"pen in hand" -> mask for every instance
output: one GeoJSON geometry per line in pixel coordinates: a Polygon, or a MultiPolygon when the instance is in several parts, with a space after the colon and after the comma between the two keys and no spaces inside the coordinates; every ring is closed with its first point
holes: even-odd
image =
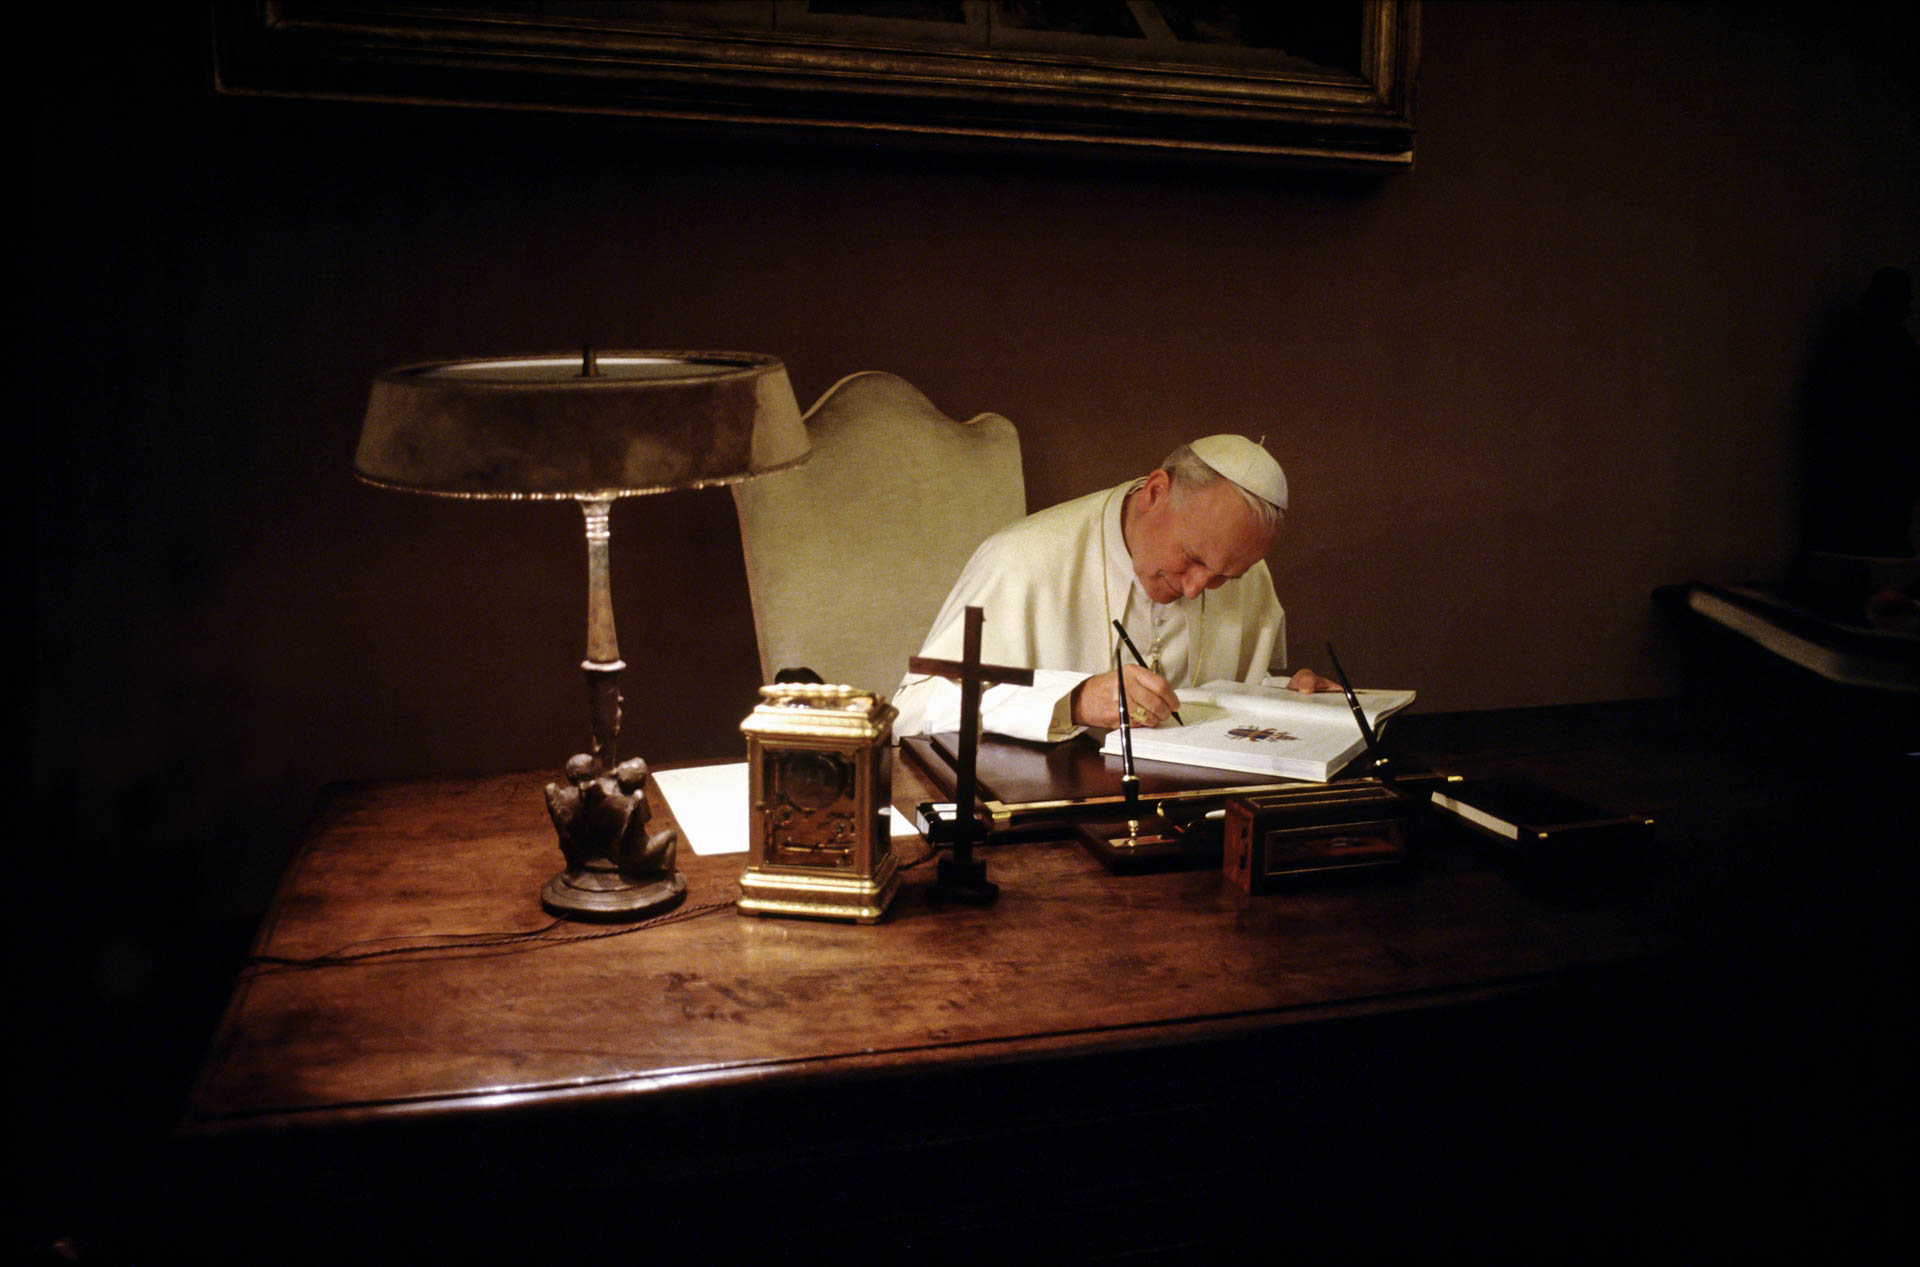
{"type": "MultiPolygon", "coordinates": [[[[1112,622],[1122,642],[1131,653],[1140,667],[1152,671],[1125,629],[1119,620],[1115,618],[1112,622]]],[[[1185,725],[1177,710],[1173,710],[1170,715],[1177,724],[1185,725]]],[[[1124,672],[1116,663],[1116,674],[1124,672]]]]}

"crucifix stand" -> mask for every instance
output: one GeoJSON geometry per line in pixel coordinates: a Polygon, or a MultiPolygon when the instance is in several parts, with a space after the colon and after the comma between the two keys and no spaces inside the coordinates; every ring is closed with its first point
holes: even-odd
{"type": "Polygon", "coordinates": [[[928,894],[931,901],[988,906],[997,898],[998,888],[986,879],[985,864],[973,858],[973,842],[984,835],[979,823],[976,801],[976,769],[979,729],[980,693],[987,684],[1032,685],[1033,670],[984,665],[979,660],[983,609],[970,606],[964,610],[963,655],[960,662],[915,656],[908,661],[911,672],[957,679],[961,689],[961,711],[955,795],[955,817],[952,855],[937,863],[937,877],[928,894]]]}

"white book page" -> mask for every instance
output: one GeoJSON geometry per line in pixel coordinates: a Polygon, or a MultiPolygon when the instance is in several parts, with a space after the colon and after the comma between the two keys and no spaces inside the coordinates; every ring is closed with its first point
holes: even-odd
{"type": "MultiPolygon", "coordinates": [[[[1343,692],[1301,693],[1279,686],[1217,681],[1180,692],[1182,725],[1171,720],[1157,728],[1137,728],[1132,731],[1133,750],[1137,758],[1324,781],[1364,749],[1364,740],[1343,692]]],[[[1387,717],[1413,701],[1413,691],[1356,691],[1370,723],[1378,733],[1387,717]]],[[[1102,752],[1117,756],[1123,748],[1118,730],[1108,733],[1102,752]]]]}
{"type": "MultiPolygon", "coordinates": [[[[1140,758],[1321,780],[1358,751],[1363,742],[1349,713],[1344,727],[1304,726],[1275,719],[1226,713],[1202,704],[1185,724],[1132,731],[1134,754],[1140,758]]],[[[1105,751],[1113,753],[1120,751],[1117,731],[1108,735],[1105,751]]]]}
{"type": "MultiPolygon", "coordinates": [[[[1352,712],[1342,691],[1305,693],[1294,691],[1282,685],[1245,683],[1218,679],[1198,687],[1179,691],[1181,717],[1189,722],[1188,703],[1248,717],[1270,718],[1308,725],[1318,722],[1332,724],[1339,718],[1352,725],[1352,712]]],[[[1354,692],[1366,717],[1378,734],[1385,718],[1410,704],[1416,697],[1414,691],[1367,689],[1354,692]]]]}

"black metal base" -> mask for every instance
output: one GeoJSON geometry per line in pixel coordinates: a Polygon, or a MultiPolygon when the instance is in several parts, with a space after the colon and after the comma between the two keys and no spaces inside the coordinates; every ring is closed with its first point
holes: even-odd
{"type": "Polygon", "coordinates": [[[591,922],[634,922],[669,910],[680,904],[686,893],[686,879],[677,870],[668,878],[650,882],[636,882],[615,872],[589,869],[562,871],[547,882],[541,893],[541,904],[548,912],[560,917],[591,922]]]}
{"type": "Polygon", "coordinates": [[[999,888],[986,879],[986,867],[983,861],[942,858],[937,863],[937,878],[927,891],[928,901],[935,904],[949,903],[979,906],[992,905],[997,899],[999,888]]]}

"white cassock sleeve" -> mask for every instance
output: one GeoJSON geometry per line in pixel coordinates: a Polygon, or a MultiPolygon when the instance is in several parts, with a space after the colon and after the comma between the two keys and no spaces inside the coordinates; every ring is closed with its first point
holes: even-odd
{"type": "MultiPolygon", "coordinates": [[[[1030,519],[982,543],[961,573],[929,632],[919,654],[958,662],[962,658],[966,607],[982,608],[981,660],[984,664],[1035,669],[1033,686],[994,685],[981,692],[981,726],[990,733],[1039,742],[1058,742],[1080,731],[1071,721],[1071,693],[1090,674],[1061,661],[1041,625],[1047,612],[1059,610],[1062,599],[1058,584],[1030,565],[1034,558],[1022,545],[1030,519]]],[[[958,730],[961,698],[958,683],[951,679],[908,674],[893,700],[900,713],[894,729],[900,735],[958,730]]]]}
{"type": "MultiPolygon", "coordinates": [[[[1033,686],[991,685],[981,695],[981,729],[990,733],[1038,742],[1059,742],[1084,730],[1071,722],[1071,699],[1073,691],[1089,674],[1059,670],[1036,670],[1033,686]]],[[[959,731],[962,699],[958,683],[948,678],[911,676],[895,695],[893,704],[901,711],[894,730],[899,735],[959,731]]]]}

